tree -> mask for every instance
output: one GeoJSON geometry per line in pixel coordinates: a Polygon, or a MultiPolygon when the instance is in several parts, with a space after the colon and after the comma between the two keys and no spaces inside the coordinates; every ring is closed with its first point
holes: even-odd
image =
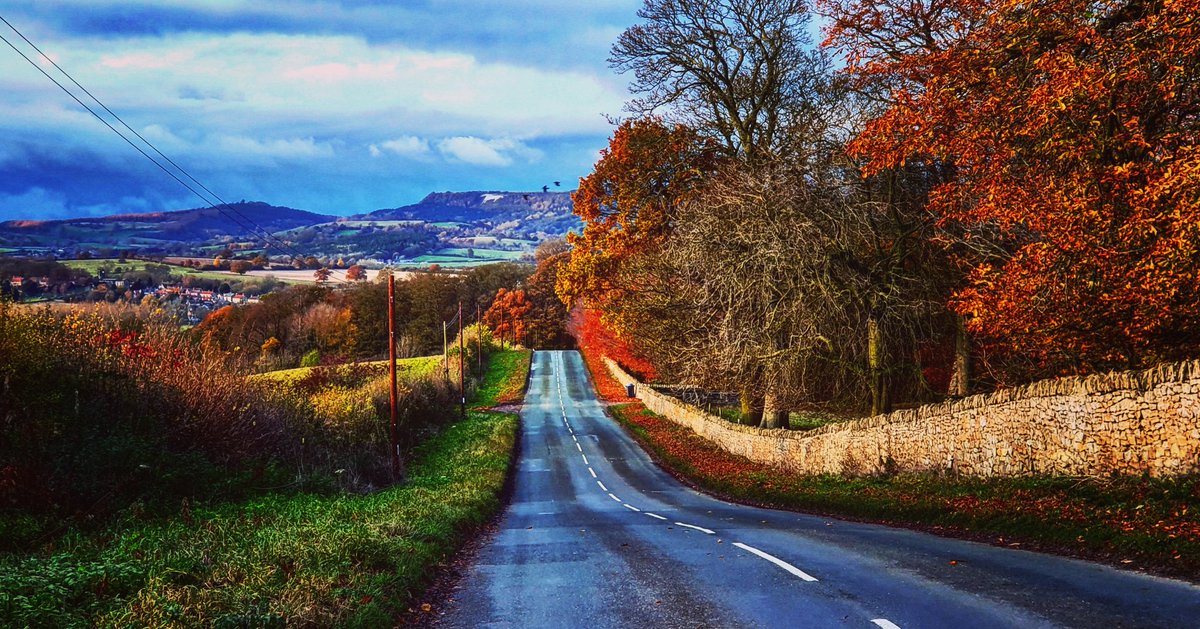
{"type": "Polygon", "coordinates": [[[492,305],[483,315],[484,322],[493,332],[494,336],[503,339],[507,338],[511,343],[520,343],[525,339],[528,329],[528,316],[532,310],[532,306],[527,299],[525,291],[520,289],[512,290],[501,288],[497,293],[492,305]]]}
{"type": "Polygon", "coordinates": [[[668,107],[677,119],[718,139],[730,154],[751,160],[784,154],[794,127],[807,124],[794,103],[824,79],[822,52],[805,52],[811,43],[806,30],[810,18],[805,0],[646,0],[638,14],[645,22],[626,29],[613,47],[609,63],[619,72],[633,72],[632,91],[640,96],[626,107],[639,115],[649,115],[668,107]]]}
{"type": "Polygon", "coordinates": [[[328,267],[321,267],[314,272],[313,275],[318,285],[323,285],[330,280],[332,273],[328,267]]]}
{"type": "Polygon", "coordinates": [[[346,279],[355,282],[367,280],[367,275],[364,268],[360,265],[356,264],[349,267],[346,271],[346,279]]]}
{"type": "Polygon", "coordinates": [[[564,239],[552,239],[542,243],[535,252],[536,270],[526,281],[526,296],[531,305],[527,337],[531,347],[546,348],[569,346],[569,338],[566,331],[567,317],[567,309],[556,293],[557,280],[560,270],[570,258],[570,249],[564,239]]]}
{"type": "Polygon", "coordinates": [[[669,234],[680,207],[693,197],[706,176],[715,170],[719,159],[716,145],[684,125],[668,125],[654,117],[624,121],[615,131],[593,172],[581,180],[579,188],[572,196],[574,211],[585,222],[582,234],[571,233],[567,239],[573,250],[570,259],[559,275],[557,292],[569,306],[584,297],[595,301],[598,307],[616,306],[632,287],[619,283],[619,270],[623,260],[661,244],[669,234]]]}
{"type": "Polygon", "coordinates": [[[265,255],[259,254],[254,257],[251,262],[254,268],[258,268],[261,269],[267,267],[269,264],[269,259],[265,255]]]}
{"type": "Polygon", "coordinates": [[[252,262],[244,260],[235,260],[230,263],[230,271],[243,276],[247,271],[251,270],[255,267],[252,262]]]}
{"type": "Polygon", "coordinates": [[[850,76],[890,94],[885,107],[850,147],[868,162],[868,172],[880,172],[916,157],[953,165],[954,175],[933,189],[929,207],[947,225],[961,225],[968,236],[961,245],[970,271],[967,284],[951,303],[988,354],[993,376],[1003,381],[1138,365],[1197,354],[1200,346],[1200,178],[1200,99],[1192,87],[1200,80],[1200,32],[1194,4],[1129,0],[1101,4],[1072,0],[1051,0],[1034,6],[990,0],[947,4],[924,1],[914,3],[849,1],[829,3],[834,22],[830,40],[847,57],[850,76]]]}

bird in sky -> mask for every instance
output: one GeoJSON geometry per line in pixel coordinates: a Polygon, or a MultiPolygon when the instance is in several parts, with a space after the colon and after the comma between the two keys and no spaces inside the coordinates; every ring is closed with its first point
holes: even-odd
{"type": "Polygon", "coordinates": [[[548,191],[548,186],[543,185],[542,188],[543,193],[549,192],[548,191]]]}
{"type": "Polygon", "coordinates": [[[561,184],[560,181],[555,181],[553,182],[555,187],[560,187],[561,184]]]}

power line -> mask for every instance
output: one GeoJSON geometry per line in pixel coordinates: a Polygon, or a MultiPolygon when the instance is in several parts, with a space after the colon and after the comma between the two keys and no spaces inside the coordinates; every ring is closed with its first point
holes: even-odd
{"type": "MultiPolygon", "coordinates": [[[[0,20],[55,68],[135,136],[177,170],[225,207],[219,206],[158,161],[121,132],[1,34],[0,39],[60,89],[153,164],[201,200],[207,206],[216,210],[239,226],[250,231],[252,235],[263,240],[265,246],[271,246],[271,242],[275,241],[275,247],[285,254],[303,259],[307,257],[233,207],[165,154],[133,128],[75,79],[6,19],[0,15],[0,20]],[[231,213],[241,218],[235,218],[231,213]]],[[[344,277],[334,279],[343,283],[350,282],[344,277]]],[[[336,270],[330,269],[331,278],[336,270]]]]}

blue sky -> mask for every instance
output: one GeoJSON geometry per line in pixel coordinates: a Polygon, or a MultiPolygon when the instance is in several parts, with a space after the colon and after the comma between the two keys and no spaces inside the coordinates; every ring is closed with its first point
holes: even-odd
{"type": "MultiPolygon", "coordinates": [[[[435,190],[532,190],[559,179],[567,189],[589,171],[611,130],[604,115],[621,115],[628,78],[613,74],[604,61],[617,34],[635,22],[640,0],[371,1],[159,0],[152,2],[93,0],[40,0],[35,3],[0,2],[0,13],[131,125],[225,200],[258,200],[326,213],[351,214],[410,203],[435,190]]],[[[201,202],[145,160],[0,41],[0,218],[55,218],[196,207],[201,202]]],[[[2,23],[0,33],[33,55],[2,23]]]]}

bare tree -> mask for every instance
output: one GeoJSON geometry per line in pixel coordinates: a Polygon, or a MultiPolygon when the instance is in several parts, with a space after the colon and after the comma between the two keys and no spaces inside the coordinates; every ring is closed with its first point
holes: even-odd
{"type": "Polygon", "coordinates": [[[808,106],[810,94],[821,89],[828,76],[828,61],[820,50],[814,50],[806,28],[810,18],[805,0],[646,0],[638,15],[646,21],[626,29],[612,48],[609,64],[620,73],[633,72],[632,92],[641,95],[626,106],[636,114],[664,113],[719,139],[730,153],[752,161],[789,152],[790,141],[799,129],[820,121],[808,106]]]}

